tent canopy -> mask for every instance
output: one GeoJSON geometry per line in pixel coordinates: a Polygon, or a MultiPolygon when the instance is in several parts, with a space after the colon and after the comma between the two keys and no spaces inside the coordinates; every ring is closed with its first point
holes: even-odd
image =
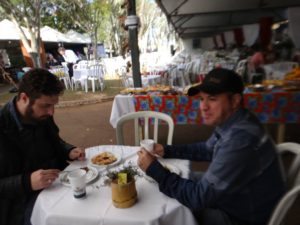
{"type": "MultiPolygon", "coordinates": [[[[0,30],[2,31],[0,35],[0,40],[20,40],[19,34],[17,28],[16,28],[14,23],[9,20],[5,19],[0,22],[0,30]]],[[[23,28],[26,34],[27,36],[27,29],[25,28],[23,28]]]]}
{"type": "Polygon", "coordinates": [[[48,26],[45,26],[41,28],[40,33],[41,37],[44,42],[71,42],[72,40],[70,39],[64,34],[48,26]]]}
{"type": "MultiPolygon", "coordinates": [[[[60,42],[69,43],[73,43],[86,44],[91,43],[91,40],[87,35],[78,33],[78,32],[70,30],[69,32],[65,34],[58,31],[48,26],[43,26],[40,31],[41,39],[45,42],[52,42],[56,43],[60,42]]],[[[0,41],[11,40],[16,40],[16,41],[20,40],[20,38],[18,30],[13,22],[9,20],[5,19],[1,21],[0,22],[0,30],[6,32],[1,32],[0,35],[0,41]]],[[[27,29],[27,28],[22,27],[27,37],[29,37],[29,33],[27,29]]]]}
{"type": "Polygon", "coordinates": [[[181,38],[185,38],[206,37],[230,30],[246,24],[253,24],[258,23],[261,18],[266,17],[271,17],[274,22],[279,22],[287,19],[287,8],[292,7],[300,6],[300,0],[217,0],[156,0],[158,5],[166,15],[169,21],[173,26],[181,38]]]}
{"type": "Polygon", "coordinates": [[[70,30],[66,33],[65,34],[66,36],[71,39],[76,43],[91,43],[91,39],[88,35],[79,33],[73,30],[70,30]]]}

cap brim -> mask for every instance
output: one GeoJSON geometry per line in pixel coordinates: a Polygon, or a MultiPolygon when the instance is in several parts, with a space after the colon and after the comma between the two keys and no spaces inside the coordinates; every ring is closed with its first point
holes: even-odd
{"type": "Polygon", "coordinates": [[[224,93],[222,92],[226,91],[221,88],[213,85],[208,85],[202,84],[189,88],[187,95],[188,93],[188,96],[194,96],[201,92],[204,92],[210,94],[215,94],[224,93]]]}

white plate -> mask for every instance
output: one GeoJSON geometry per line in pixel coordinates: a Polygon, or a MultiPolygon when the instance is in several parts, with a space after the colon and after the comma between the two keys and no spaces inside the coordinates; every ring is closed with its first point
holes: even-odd
{"type": "Polygon", "coordinates": [[[96,168],[101,169],[112,167],[118,164],[119,164],[122,159],[122,154],[120,153],[115,151],[103,150],[98,152],[93,155],[91,155],[88,161],[89,165],[96,168]],[[104,152],[107,152],[113,154],[117,159],[116,161],[110,164],[104,165],[100,165],[92,163],[91,159],[95,156],[104,152]]]}
{"type": "MultiPolygon", "coordinates": [[[[86,176],[86,182],[87,184],[95,180],[98,176],[98,174],[99,174],[97,169],[93,167],[88,166],[89,171],[88,169],[86,176]]],[[[67,176],[70,171],[62,171],[61,175],[60,175],[59,179],[62,184],[66,186],[70,186],[70,183],[67,177],[67,176]]]]}

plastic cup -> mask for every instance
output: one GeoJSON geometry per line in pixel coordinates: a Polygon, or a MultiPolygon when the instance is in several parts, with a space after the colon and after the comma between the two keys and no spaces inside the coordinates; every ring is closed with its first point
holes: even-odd
{"type": "Polygon", "coordinates": [[[150,139],[145,139],[140,141],[140,146],[146,149],[147,151],[152,152],[154,148],[154,144],[155,144],[154,140],[150,139]]]}
{"type": "Polygon", "coordinates": [[[68,178],[70,182],[73,193],[74,198],[78,198],[76,199],[82,198],[86,196],[86,171],[82,169],[77,169],[68,173],[68,178]]]}

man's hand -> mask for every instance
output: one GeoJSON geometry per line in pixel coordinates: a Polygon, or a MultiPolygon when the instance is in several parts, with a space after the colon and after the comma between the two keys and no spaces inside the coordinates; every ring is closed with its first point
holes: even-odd
{"type": "Polygon", "coordinates": [[[141,148],[141,150],[137,152],[138,156],[138,166],[144,171],[148,170],[147,169],[154,160],[156,160],[155,156],[154,156],[146,150],[143,148],[141,148]]]}
{"type": "Polygon", "coordinates": [[[85,159],[85,150],[82,148],[77,147],[73,149],[72,149],[69,154],[69,158],[72,160],[77,160],[84,161],[85,159]]]}
{"type": "Polygon", "coordinates": [[[45,170],[39,169],[41,170],[34,171],[31,175],[31,186],[33,190],[40,190],[49,187],[58,176],[60,171],[61,170],[55,169],[51,169],[45,170]]]}
{"type": "Polygon", "coordinates": [[[161,157],[163,157],[165,152],[164,153],[164,149],[163,145],[155,143],[154,146],[153,150],[150,152],[161,157]]]}

